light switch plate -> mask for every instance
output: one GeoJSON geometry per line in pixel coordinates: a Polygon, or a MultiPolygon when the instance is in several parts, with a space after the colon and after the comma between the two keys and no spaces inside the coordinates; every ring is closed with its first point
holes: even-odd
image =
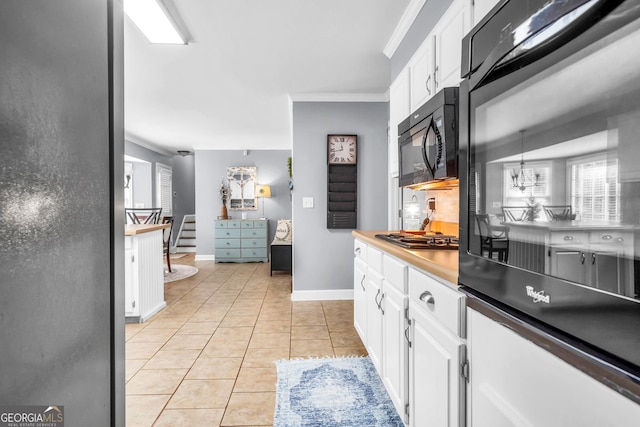
{"type": "Polygon", "coordinates": [[[303,197],[302,201],[303,207],[304,208],[313,208],[314,206],[314,198],[312,197],[303,197]]]}

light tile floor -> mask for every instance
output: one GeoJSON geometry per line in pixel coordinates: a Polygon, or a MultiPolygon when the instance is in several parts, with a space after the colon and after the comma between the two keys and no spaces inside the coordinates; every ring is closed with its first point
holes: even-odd
{"type": "Polygon", "coordinates": [[[268,263],[234,264],[216,264],[210,261],[194,261],[194,254],[188,254],[172,263],[198,266],[199,271],[195,276],[165,285],[166,308],[145,323],[126,325],[126,419],[128,427],[157,426],[272,426],[275,403],[276,370],[274,361],[282,359],[331,356],[366,355],[366,351],[353,327],[353,301],[291,302],[291,276],[283,272],[276,272],[270,277],[268,263]]]}

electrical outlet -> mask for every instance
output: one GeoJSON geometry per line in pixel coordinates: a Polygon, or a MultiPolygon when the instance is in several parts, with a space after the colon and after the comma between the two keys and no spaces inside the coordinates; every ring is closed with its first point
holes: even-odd
{"type": "Polygon", "coordinates": [[[314,206],[314,198],[312,197],[303,197],[302,202],[303,206],[301,207],[306,208],[313,208],[314,206]]]}
{"type": "Polygon", "coordinates": [[[492,201],[492,207],[495,208],[500,208],[501,206],[501,202],[494,201],[493,203],[492,201]]]}

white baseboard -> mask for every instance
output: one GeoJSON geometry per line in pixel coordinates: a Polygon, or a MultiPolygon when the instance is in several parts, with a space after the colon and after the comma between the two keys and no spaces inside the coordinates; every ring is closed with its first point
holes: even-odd
{"type": "Polygon", "coordinates": [[[318,290],[298,291],[294,290],[292,293],[291,298],[292,301],[306,301],[329,300],[353,300],[354,296],[354,292],[353,289],[339,289],[337,290],[318,290]]]}
{"type": "Polygon", "coordinates": [[[200,255],[196,254],[195,259],[195,261],[214,261],[215,259],[215,255],[200,255]]]}

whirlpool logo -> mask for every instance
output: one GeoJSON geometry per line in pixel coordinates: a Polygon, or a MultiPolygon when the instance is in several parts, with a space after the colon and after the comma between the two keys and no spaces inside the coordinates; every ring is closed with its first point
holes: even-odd
{"type": "Polygon", "coordinates": [[[544,290],[542,291],[537,291],[531,286],[526,286],[526,290],[527,296],[528,296],[532,298],[534,303],[543,302],[547,304],[550,304],[550,296],[546,294],[544,290]]]}

